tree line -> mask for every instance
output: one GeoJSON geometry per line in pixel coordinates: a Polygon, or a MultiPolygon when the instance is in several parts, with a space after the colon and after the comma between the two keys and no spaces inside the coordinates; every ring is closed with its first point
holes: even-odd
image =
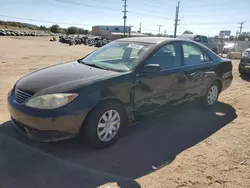
{"type": "Polygon", "coordinates": [[[39,26],[31,24],[19,22],[7,21],[1,21],[0,19],[0,25],[5,26],[6,29],[9,27],[7,26],[16,27],[20,29],[27,28],[25,29],[38,30],[49,31],[54,33],[71,34],[88,34],[89,32],[90,31],[82,28],[74,27],[74,26],[66,28],[62,28],[58,25],[57,24],[53,25],[50,27],[42,26],[44,25],[39,26]]]}
{"type": "MultiPolygon", "coordinates": [[[[51,32],[56,33],[72,34],[88,34],[89,32],[89,30],[84,29],[72,26],[67,28],[60,28],[60,26],[56,24],[54,26],[53,24],[50,28],[46,28],[49,29],[51,32]]],[[[44,26],[39,26],[42,27],[44,28],[44,26]]]]}
{"type": "MultiPolygon", "coordinates": [[[[240,34],[238,34],[236,40],[239,41],[243,41],[247,40],[250,41],[250,32],[243,32],[240,34]]],[[[235,40],[235,36],[231,35],[228,39],[230,41],[234,41],[235,40]]],[[[187,30],[182,34],[193,34],[193,32],[188,30],[187,30]]],[[[218,38],[220,37],[216,36],[214,37],[218,38]]]]}

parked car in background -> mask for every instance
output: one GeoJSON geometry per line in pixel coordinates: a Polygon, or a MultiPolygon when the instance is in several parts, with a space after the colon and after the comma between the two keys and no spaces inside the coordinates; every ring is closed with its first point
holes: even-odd
{"type": "Polygon", "coordinates": [[[187,39],[195,41],[202,44],[206,46],[210,49],[217,54],[219,53],[220,45],[220,43],[212,40],[211,37],[209,40],[208,37],[201,35],[187,34],[183,34],[178,37],[178,38],[183,39],[187,39]]]}
{"type": "Polygon", "coordinates": [[[0,36],[5,36],[6,34],[7,33],[3,30],[0,30],[0,36]]]}
{"type": "Polygon", "coordinates": [[[100,48],[83,58],[73,62],[57,65],[39,70],[31,73],[18,80],[8,95],[8,107],[14,124],[32,139],[48,142],[71,138],[79,134],[83,135],[88,143],[96,147],[107,147],[115,142],[129,123],[133,122],[176,106],[195,99],[200,101],[205,107],[212,107],[216,102],[220,93],[229,87],[232,81],[232,64],[231,60],[221,58],[205,46],[189,40],[158,37],[140,37],[119,39],[100,48]]]}
{"type": "Polygon", "coordinates": [[[223,53],[227,54],[229,52],[233,52],[235,48],[235,44],[233,43],[228,43],[224,45],[223,49],[223,53]]]}
{"type": "Polygon", "coordinates": [[[245,50],[242,55],[241,61],[240,61],[238,69],[240,74],[243,76],[246,75],[250,75],[250,48],[249,48],[245,50]]]}

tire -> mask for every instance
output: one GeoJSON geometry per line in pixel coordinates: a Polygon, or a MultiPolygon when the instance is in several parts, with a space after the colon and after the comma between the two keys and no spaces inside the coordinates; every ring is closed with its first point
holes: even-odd
{"type": "Polygon", "coordinates": [[[203,97],[202,101],[203,107],[208,108],[213,107],[217,102],[220,92],[221,89],[218,82],[216,81],[212,83],[208,89],[205,96],[203,97]]]}
{"type": "Polygon", "coordinates": [[[109,146],[116,142],[116,141],[120,136],[124,128],[127,124],[127,115],[124,108],[119,103],[111,101],[107,101],[107,102],[101,104],[97,106],[91,111],[86,120],[84,123],[83,133],[87,144],[93,147],[100,148],[104,148],[109,146]],[[104,121],[104,117],[105,115],[108,120],[104,121]],[[115,122],[121,122],[119,123],[118,123],[114,125],[115,122]],[[112,113],[112,118],[109,117],[112,113]],[[106,136],[107,134],[106,139],[105,138],[105,134],[106,136]],[[111,114],[110,113],[111,110],[111,114]]]}

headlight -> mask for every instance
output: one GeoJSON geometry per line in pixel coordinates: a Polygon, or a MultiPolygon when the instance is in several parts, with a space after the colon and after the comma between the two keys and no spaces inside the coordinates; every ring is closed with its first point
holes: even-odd
{"type": "Polygon", "coordinates": [[[58,108],[67,104],[73,100],[78,96],[78,94],[62,93],[58,94],[51,94],[39,96],[31,99],[27,102],[26,101],[25,105],[33,108],[44,109],[53,109],[58,108]]]}
{"type": "Polygon", "coordinates": [[[242,56],[245,57],[246,57],[250,58],[250,51],[246,51],[244,52],[243,52],[242,56]]]}

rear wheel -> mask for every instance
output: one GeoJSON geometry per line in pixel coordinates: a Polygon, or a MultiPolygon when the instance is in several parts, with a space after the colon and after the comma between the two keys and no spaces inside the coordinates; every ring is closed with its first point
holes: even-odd
{"type": "Polygon", "coordinates": [[[119,103],[113,102],[107,102],[103,104],[101,104],[98,106],[91,112],[87,118],[84,126],[83,133],[88,144],[95,147],[100,148],[104,148],[109,146],[115,142],[119,137],[121,133],[123,128],[126,126],[127,122],[127,117],[124,109],[119,103]]]}
{"type": "Polygon", "coordinates": [[[214,82],[208,89],[205,96],[204,95],[203,102],[204,106],[209,108],[210,107],[214,106],[216,103],[218,99],[220,91],[219,83],[218,82],[214,82]]]}

